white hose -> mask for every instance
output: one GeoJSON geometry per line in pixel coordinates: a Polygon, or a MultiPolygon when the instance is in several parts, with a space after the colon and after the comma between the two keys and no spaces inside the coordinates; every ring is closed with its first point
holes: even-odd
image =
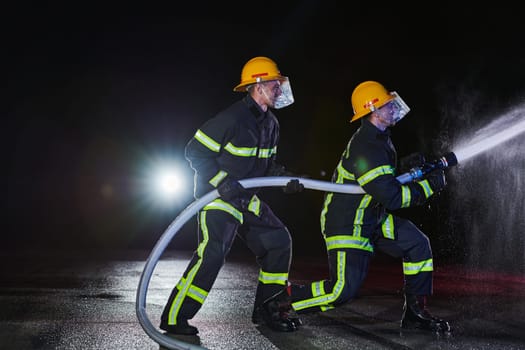
{"type": "MultiPolygon", "coordinates": [[[[158,331],[148,318],[146,311],[146,299],[148,286],[155,267],[161,256],[164,251],[173,238],[186,222],[191,218],[204,206],[218,197],[219,197],[218,190],[213,190],[197,200],[191,203],[186,209],[182,211],[168,227],[159,239],[147,260],[141,276],[136,296],[136,312],[139,322],[146,333],[151,338],[159,344],[170,349],[195,350],[208,350],[205,348],[180,341],[167,336],[158,331]]],[[[257,178],[252,178],[239,181],[244,188],[263,187],[284,187],[291,179],[298,179],[305,188],[322,191],[355,194],[360,194],[364,193],[363,189],[356,185],[346,185],[317,180],[293,177],[261,177],[257,178]]]]}

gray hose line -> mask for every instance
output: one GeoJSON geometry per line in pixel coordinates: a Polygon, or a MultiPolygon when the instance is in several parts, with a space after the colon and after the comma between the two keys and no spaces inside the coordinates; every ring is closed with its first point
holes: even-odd
{"type": "MultiPolygon", "coordinates": [[[[169,349],[196,350],[208,350],[205,348],[180,341],[167,336],[158,331],[156,327],[152,324],[147,315],[145,306],[148,286],[155,267],[164,251],[173,238],[186,222],[191,218],[203,207],[218,197],[219,197],[218,190],[213,190],[197,200],[191,203],[186,209],[182,211],[168,227],[159,239],[154,247],[147,260],[141,276],[136,296],[136,313],[140,324],[149,337],[159,344],[169,349]]],[[[241,180],[239,181],[244,188],[263,187],[284,187],[291,179],[299,179],[306,189],[310,189],[328,192],[332,192],[356,194],[360,194],[364,193],[363,189],[356,185],[346,185],[317,180],[293,177],[260,177],[241,180]]]]}

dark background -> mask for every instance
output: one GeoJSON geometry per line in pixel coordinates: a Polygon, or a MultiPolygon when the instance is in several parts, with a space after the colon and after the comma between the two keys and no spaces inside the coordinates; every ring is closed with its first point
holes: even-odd
{"type": "MultiPolygon", "coordinates": [[[[328,182],[343,148],[359,124],[348,122],[352,114],[350,96],[357,83],[373,79],[398,92],[413,110],[393,130],[393,139],[400,156],[419,150],[433,158],[451,150],[453,138],[502,111],[524,101],[525,62],[521,11],[500,2],[491,6],[432,3],[403,4],[396,2],[387,4],[322,1],[277,2],[202,2],[166,7],[87,3],[71,5],[29,4],[6,7],[3,14],[4,98],[3,129],[4,224],[2,228],[3,248],[93,248],[97,249],[138,248],[151,249],[168,225],[192,200],[192,171],[183,158],[183,147],[203,122],[243,95],[233,92],[245,61],[260,54],[275,59],[282,73],[290,78],[296,103],[276,112],[281,124],[280,162],[293,170],[328,182]],[[145,176],[150,166],[162,158],[178,160],[189,181],[182,197],[163,207],[149,198],[145,176]]],[[[277,189],[265,189],[263,195],[287,224],[294,238],[295,254],[324,253],[324,244],[318,228],[323,193],[312,191],[286,197],[277,189]]],[[[412,219],[432,238],[435,254],[445,259],[464,259],[466,235],[458,228],[469,226],[469,218],[456,219],[453,240],[450,235],[450,195],[457,183],[451,174],[449,189],[427,206],[400,212],[412,219]]],[[[192,248],[196,244],[195,223],[191,220],[173,241],[173,247],[192,248]]]]}

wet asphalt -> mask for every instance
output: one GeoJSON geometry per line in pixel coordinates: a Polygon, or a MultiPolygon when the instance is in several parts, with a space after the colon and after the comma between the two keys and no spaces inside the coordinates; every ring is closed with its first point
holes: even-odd
{"type": "MultiPolygon", "coordinates": [[[[348,304],[327,312],[302,315],[303,326],[298,332],[280,333],[251,323],[253,299],[258,271],[253,256],[231,253],[202,309],[190,322],[199,328],[198,337],[180,336],[176,340],[188,348],[221,349],[446,349],[525,349],[525,276],[492,271],[480,271],[458,266],[442,266],[435,269],[434,294],[430,303],[430,312],[450,321],[453,328],[452,334],[438,335],[421,331],[400,332],[399,324],[402,308],[402,279],[400,262],[380,257],[372,261],[369,275],[358,297],[348,304]]],[[[0,349],[164,349],[147,334],[138,320],[136,312],[136,291],[150,251],[39,251],[35,249],[28,251],[2,251],[2,278],[0,282],[0,349]]],[[[149,320],[157,326],[166,299],[189,261],[191,251],[165,251],[155,267],[147,293],[146,312],[149,320]]],[[[327,273],[326,257],[293,257],[290,279],[295,282],[325,278],[327,273]]]]}

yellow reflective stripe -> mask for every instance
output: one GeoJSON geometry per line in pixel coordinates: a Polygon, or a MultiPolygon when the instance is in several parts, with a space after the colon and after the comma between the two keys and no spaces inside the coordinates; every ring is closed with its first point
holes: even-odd
{"type": "Polygon", "coordinates": [[[392,166],[388,165],[384,165],[373,169],[369,171],[357,179],[358,183],[362,186],[365,185],[376,178],[383,175],[390,175],[394,174],[394,169],[392,166]]]}
{"type": "Polygon", "coordinates": [[[199,142],[211,150],[215,152],[219,152],[220,150],[220,143],[218,143],[208,136],[203,132],[199,129],[194,136],[199,142]]]}
{"type": "Polygon", "coordinates": [[[334,194],[332,193],[328,193],[324,202],[323,209],[322,209],[320,221],[321,221],[321,231],[323,234],[324,236],[326,219],[326,214],[328,210],[328,207],[332,200],[334,194]]]}
{"type": "Polygon", "coordinates": [[[338,249],[350,248],[373,252],[374,249],[368,238],[358,237],[350,235],[338,235],[334,236],[328,237],[324,240],[326,241],[327,250],[338,249]]]}
{"type": "Polygon", "coordinates": [[[394,225],[393,218],[392,214],[388,214],[384,222],[383,222],[381,227],[382,231],[384,237],[388,239],[393,239],[395,238],[394,233],[394,225]]]}
{"type": "Polygon", "coordinates": [[[260,200],[256,195],[253,195],[249,203],[248,207],[248,211],[252,212],[254,215],[259,216],[260,214],[261,201],[260,200]]]}
{"type": "Polygon", "coordinates": [[[406,208],[410,206],[411,196],[411,192],[409,187],[407,186],[401,186],[402,195],[401,202],[402,200],[401,207],[402,208],[406,208]]]}
{"type": "Polygon", "coordinates": [[[203,304],[205,300],[208,295],[208,292],[194,285],[191,285],[188,291],[187,296],[190,297],[201,304],[203,304]]]}
{"type": "Polygon", "coordinates": [[[368,208],[369,205],[372,199],[371,195],[365,194],[361,200],[358,208],[356,211],[354,219],[354,223],[353,235],[356,236],[360,236],[361,234],[361,230],[364,218],[365,209],[368,208]]]}
{"type": "Polygon", "coordinates": [[[345,182],[343,181],[344,179],[351,180],[355,180],[355,175],[350,172],[343,167],[342,162],[341,160],[340,160],[337,166],[337,171],[338,175],[337,178],[336,183],[341,183],[345,182]]]}
{"type": "Polygon", "coordinates": [[[230,142],[223,148],[231,154],[235,156],[247,157],[254,156],[257,154],[257,147],[237,147],[232,144],[230,142]]]}
{"type": "Polygon", "coordinates": [[[275,147],[269,149],[265,149],[263,148],[259,149],[259,153],[258,157],[261,158],[269,158],[273,156],[273,155],[277,153],[277,146],[273,146],[275,147]]]}
{"type": "Polygon", "coordinates": [[[209,182],[213,187],[217,187],[217,186],[228,174],[228,173],[222,170],[220,170],[209,182]]]}
{"type": "Polygon", "coordinates": [[[403,262],[403,273],[406,275],[415,275],[421,272],[429,272],[433,271],[433,260],[431,257],[430,259],[418,262],[403,262]]]}
{"type": "Polygon", "coordinates": [[[271,284],[286,285],[287,283],[288,277],[288,273],[274,273],[266,272],[262,270],[260,270],[259,277],[258,281],[264,284],[271,284]]]}
{"type": "Polygon", "coordinates": [[[238,210],[230,204],[220,199],[217,199],[204,206],[203,210],[222,210],[227,212],[237,219],[242,225],[243,221],[243,213],[238,210]]]}
{"type": "Polygon", "coordinates": [[[425,198],[428,198],[434,193],[427,179],[417,182],[423,189],[425,196],[425,198]]]}
{"type": "Polygon", "coordinates": [[[176,321],[184,300],[188,294],[195,276],[199,269],[202,264],[202,260],[204,250],[209,240],[209,236],[208,229],[206,223],[206,212],[201,210],[200,215],[200,219],[202,235],[202,240],[198,247],[196,252],[199,257],[195,264],[190,270],[187,275],[187,279],[181,279],[177,286],[178,292],[171,305],[170,310],[168,316],[168,325],[176,325],[176,321]]]}
{"type": "Polygon", "coordinates": [[[346,255],[346,252],[342,251],[337,251],[337,269],[336,271],[337,279],[334,284],[333,290],[329,293],[325,293],[324,290],[318,295],[314,294],[314,290],[311,291],[314,296],[315,297],[297,301],[292,303],[292,307],[297,311],[308,308],[315,307],[321,307],[321,309],[326,308],[325,310],[333,308],[331,304],[337,300],[344,288],[345,284],[346,255]]]}
{"type": "Polygon", "coordinates": [[[316,281],[318,282],[313,282],[311,285],[311,292],[314,297],[319,296],[325,294],[323,281],[316,281]]]}

